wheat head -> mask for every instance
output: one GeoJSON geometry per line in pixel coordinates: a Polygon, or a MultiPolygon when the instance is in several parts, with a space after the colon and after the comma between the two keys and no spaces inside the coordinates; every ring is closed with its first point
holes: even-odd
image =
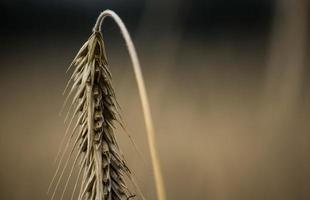
{"type": "Polygon", "coordinates": [[[65,120],[69,119],[70,113],[73,113],[70,119],[68,127],[60,146],[62,147],[68,134],[72,132],[64,148],[59,149],[56,159],[61,155],[57,169],[48,190],[49,192],[55,183],[55,187],[51,199],[53,200],[63,177],[66,169],[75,149],[77,152],[61,195],[61,200],[63,199],[70,179],[79,159],[79,170],[71,197],[73,199],[81,175],[81,187],[78,193],[78,200],[123,200],[135,197],[131,192],[125,179],[126,176],[132,183],[136,189],[138,189],[142,199],[145,199],[139,188],[136,184],[127,165],[121,153],[114,134],[114,122],[119,122],[122,126],[120,115],[112,83],[112,77],[108,65],[103,39],[101,32],[101,27],[104,17],[111,16],[119,27],[124,38],[132,61],[137,82],[145,120],[150,151],[158,199],[165,200],[165,190],[156,149],[155,140],[155,134],[149,105],[141,69],[135,49],[130,36],[124,24],[117,14],[110,10],[106,10],[100,14],[93,29],[93,33],[79,51],[67,71],[75,67],[66,87],[65,92],[70,87],[64,106],[71,100],[68,113],[65,120]],[[61,170],[62,163],[70,143],[73,143],[73,147],[61,170]],[[74,126],[70,128],[73,122],[75,122],[74,126]]]}
{"type": "MultiPolygon", "coordinates": [[[[119,116],[115,94],[111,80],[111,74],[108,68],[107,59],[105,53],[103,38],[101,32],[93,32],[93,33],[77,54],[70,67],[74,66],[75,68],[69,81],[68,85],[72,85],[67,97],[66,103],[71,96],[72,101],[70,107],[73,112],[69,125],[76,119],[68,144],[72,138],[76,135],[73,145],[73,150],[77,150],[77,156],[80,160],[80,168],[78,177],[82,172],[81,187],[77,200],[93,200],[118,199],[120,200],[127,199],[132,196],[124,179],[124,175],[130,178],[131,174],[121,154],[113,131],[114,127],[114,122],[119,120],[119,116]]],[[[51,199],[53,199],[59,183],[58,183],[51,199]]],[[[74,164],[75,166],[77,158],[75,159],[74,164]]]]}

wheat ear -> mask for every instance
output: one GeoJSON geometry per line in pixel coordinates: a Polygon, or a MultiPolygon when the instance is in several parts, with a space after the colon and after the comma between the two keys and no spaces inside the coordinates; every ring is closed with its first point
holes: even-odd
{"type": "MultiPolygon", "coordinates": [[[[55,186],[50,200],[54,199],[64,174],[75,149],[77,152],[75,158],[65,185],[62,192],[61,199],[63,198],[74,169],[79,162],[79,170],[71,198],[72,200],[81,175],[81,187],[78,194],[78,200],[124,200],[134,197],[128,188],[128,184],[123,177],[126,176],[136,186],[130,171],[127,166],[118,146],[113,130],[115,120],[120,123],[120,115],[113,87],[104,46],[103,37],[100,28],[103,19],[107,16],[111,16],[119,26],[123,34],[133,63],[141,97],[146,124],[152,159],[158,195],[158,199],[165,200],[165,194],[154,142],[154,131],[141,71],[135,50],[127,30],[119,17],[112,11],[107,10],[101,13],[98,18],[92,34],[79,51],[67,71],[72,67],[76,67],[75,68],[65,90],[70,88],[65,103],[66,105],[71,97],[71,102],[68,113],[72,110],[72,115],[67,128],[65,136],[71,131],[71,135],[67,141],[64,149],[62,152],[58,166],[50,185],[49,190],[55,186]],[[73,147],[61,170],[65,155],[74,138],[73,147]],[[71,126],[75,120],[74,127],[71,126]]],[[[67,114],[66,119],[70,118],[67,114]]],[[[141,194],[142,199],[144,199],[143,195],[141,194]]]]}
{"type": "Polygon", "coordinates": [[[105,10],[100,14],[94,27],[92,31],[98,32],[96,31],[101,31],[102,21],[107,17],[111,17],[116,23],[120,29],[122,35],[125,41],[132,63],[136,80],[138,86],[140,99],[142,104],[143,113],[146,127],[149,147],[153,168],[153,172],[155,177],[155,181],[157,196],[159,200],[165,200],[166,196],[163,178],[160,166],[160,164],[156,148],[155,134],[152,117],[147,94],[143,77],[139,60],[133,43],[129,33],[125,25],[119,16],[114,12],[110,10],[105,10]]]}
{"type": "Polygon", "coordinates": [[[79,166],[82,172],[81,187],[78,196],[78,200],[102,200],[115,199],[124,200],[130,198],[132,195],[127,186],[124,176],[131,178],[131,173],[126,164],[121,154],[113,131],[114,127],[113,123],[118,120],[119,113],[118,112],[116,99],[106,58],[102,34],[94,31],[73,61],[72,66],[76,66],[69,81],[72,85],[67,97],[72,97],[71,109],[73,112],[69,124],[69,128],[74,118],[76,121],[69,139],[64,150],[51,185],[56,181],[56,174],[60,174],[54,189],[51,199],[53,200],[57,191],[74,149],[78,151],[60,199],[63,199],[68,183],[78,159],[80,160],[79,166]],[[74,147],[60,172],[59,173],[60,166],[70,143],[75,135],[74,147]]]}

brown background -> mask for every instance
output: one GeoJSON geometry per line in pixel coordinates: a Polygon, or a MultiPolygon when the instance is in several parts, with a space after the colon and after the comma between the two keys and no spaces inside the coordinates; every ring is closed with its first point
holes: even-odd
{"type": "MultiPolygon", "coordinates": [[[[115,9],[124,20],[131,32],[141,60],[156,128],[156,138],[169,200],[197,199],[222,200],[310,200],[310,94],[309,89],[310,81],[309,54],[308,7],[305,1],[288,0],[284,1],[213,1],[123,1],[5,1],[1,3],[0,87],[1,91],[0,140],[0,200],[47,200],[46,191],[56,166],[53,161],[65,129],[63,118],[57,115],[64,99],[61,94],[68,77],[64,72],[79,48],[88,37],[99,11],[106,8],[115,9]]],[[[146,137],[137,89],[127,52],[117,27],[108,20],[103,27],[110,66],[117,95],[128,130],[135,141],[142,157],[137,152],[124,132],[119,127],[116,133],[127,161],[147,199],[156,199],[146,137]]]]}

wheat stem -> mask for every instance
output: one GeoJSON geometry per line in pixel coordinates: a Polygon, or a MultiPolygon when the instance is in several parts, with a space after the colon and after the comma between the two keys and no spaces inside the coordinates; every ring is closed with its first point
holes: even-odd
{"type": "Polygon", "coordinates": [[[98,32],[101,31],[101,27],[104,19],[107,17],[111,17],[119,27],[122,35],[124,39],[130,56],[133,67],[136,80],[138,86],[139,94],[142,105],[143,112],[147,133],[148,142],[149,146],[150,154],[153,167],[153,172],[155,177],[155,181],[156,189],[158,200],[165,200],[166,198],[165,190],[164,185],[163,178],[160,166],[160,164],[156,148],[155,138],[155,134],[152,117],[147,94],[142,73],[138,57],[133,43],[129,33],[125,25],[119,16],[114,12],[110,10],[104,10],[99,16],[93,29],[94,32],[98,32]]]}

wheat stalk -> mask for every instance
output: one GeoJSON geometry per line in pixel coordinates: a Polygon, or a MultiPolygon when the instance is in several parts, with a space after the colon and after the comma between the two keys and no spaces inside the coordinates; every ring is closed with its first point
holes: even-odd
{"type": "MultiPolygon", "coordinates": [[[[74,150],[77,150],[77,154],[74,160],[61,197],[63,199],[70,179],[79,159],[79,170],[72,194],[71,199],[73,199],[78,183],[79,178],[82,174],[81,183],[81,187],[78,196],[78,200],[89,200],[128,199],[135,196],[130,191],[124,177],[125,176],[135,184],[128,168],[122,156],[113,132],[114,126],[114,121],[120,122],[120,115],[118,111],[118,107],[111,79],[111,74],[108,68],[103,39],[100,28],[104,17],[111,16],[120,28],[128,48],[133,64],[140,93],[147,130],[152,162],[154,170],[158,199],[165,200],[165,194],[155,146],[154,131],[145,87],[138,59],[132,41],[124,24],[117,14],[110,10],[106,10],[100,14],[93,29],[93,33],[87,41],[81,48],[68,69],[69,70],[73,65],[75,68],[65,90],[67,90],[71,83],[71,87],[64,104],[65,106],[71,97],[73,99],[68,110],[73,112],[64,139],[68,135],[72,123],[75,121],[72,131],[61,156],[56,172],[49,187],[49,192],[56,180],[57,174],[60,174],[57,180],[51,200],[53,200],[70,159],[74,150]],[[73,147],[61,171],[60,169],[66,152],[75,135],[73,147]]],[[[68,114],[65,120],[69,118],[68,114]]]]}
{"type": "Polygon", "coordinates": [[[148,141],[150,152],[153,169],[153,171],[155,178],[155,184],[156,188],[157,196],[159,200],[166,200],[166,195],[162,173],[161,171],[159,159],[157,154],[155,138],[155,134],[153,122],[147,94],[143,77],[139,60],[133,43],[129,33],[125,25],[119,16],[114,12],[110,10],[104,10],[99,16],[95,25],[93,29],[95,31],[101,31],[102,21],[107,17],[111,17],[115,21],[119,28],[127,46],[130,57],[132,62],[136,80],[138,86],[140,99],[142,104],[143,113],[146,127],[148,141]]]}

